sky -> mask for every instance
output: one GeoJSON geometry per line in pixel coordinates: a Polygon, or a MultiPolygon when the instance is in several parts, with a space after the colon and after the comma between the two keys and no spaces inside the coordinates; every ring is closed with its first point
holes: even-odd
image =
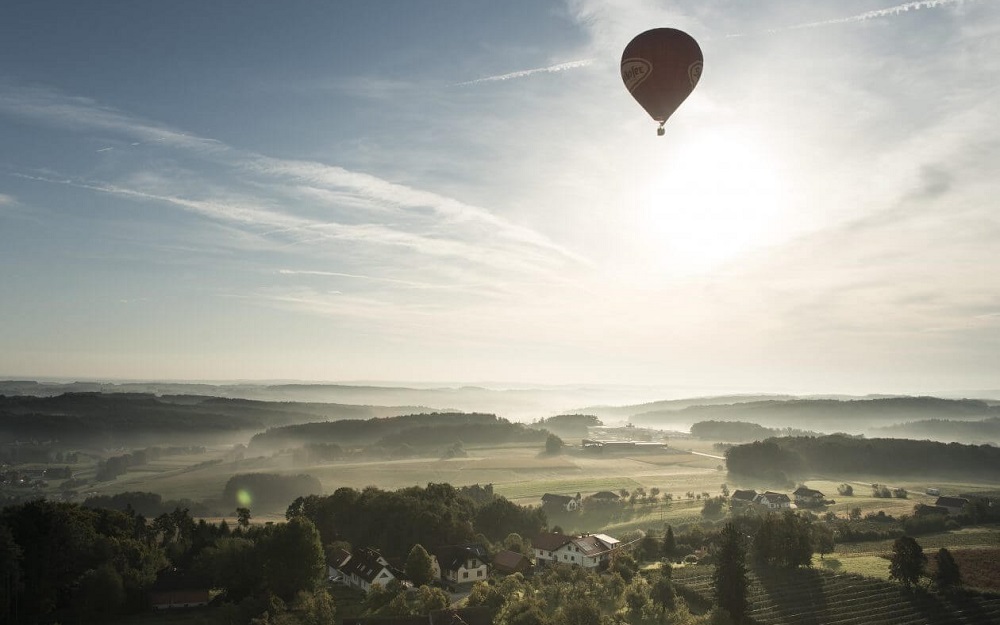
{"type": "Polygon", "coordinates": [[[256,3],[190,0],[155,3],[10,0],[0,6],[0,377],[65,379],[387,381],[519,384],[607,383],[728,391],[883,393],[922,393],[1000,388],[1000,1],[795,1],[476,0],[256,3]],[[621,50],[636,34],[656,27],[682,28],[700,42],[705,60],[701,82],[666,124],[664,137],[620,82],[621,50]]]}

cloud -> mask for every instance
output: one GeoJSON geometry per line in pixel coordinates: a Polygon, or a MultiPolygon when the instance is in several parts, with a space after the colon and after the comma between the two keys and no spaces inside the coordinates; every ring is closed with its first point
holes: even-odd
{"type": "Polygon", "coordinates": [[[495,82],[504,81],[521,78],[543,73],[555,73],[564,71],[589,67],[594,63],[594,59],[581,59],[539,68],[516,71],[508,73],[486,77],[464,82],[456,83],[451,86],[467,86],[491,82],[495,82]]]}
{"type": "Polygon", "coordinates": [[[131,116],[113,108],[102,105],[90,98],[69,96],[58,90],[45,87],[20,85],[0,80],[0,111],[52,125],[57,125],[74,129],[95,129],[120,132],[136,139],[159,142],[174,147],[207,151],[216,151],[226,149],[221,142],[188,134],[131,116]]]}
{"type": "Polygon", "coordinates": [[[9,205],[15,204],[16,202],[15,198],[9,195],[0,193],[0,206],[9,205]]]}
{"type": "Polygon", "coordinates": [[[862,22],[875,19],[898,16],[916,10],[936,8],[945,6],[961,4],[969,0],[919,0],[881,9],[873,10],[849,16],[799,24],[750,33],[733,33],[725,36],[732,38],[775,33],[843,24],[862,22]]]}
{"type": "Polygon", "coordinates": [[[210,177],[193,168],[172,172],[158,160],[156,176],[134,175],[130,180],[113,182],[66,178],[58,175],[22,175],[37,181],[62,184],[134,199],[165,203],[205,217],[251,228],[259,236],[278,236],[304,245],[328,242],[397,247],[425,257],[453,259],[507,273],[540,274],[569,265],[588,266],[588,260],[536,231],[508,220],[483,207],[472,205],[434,192],[382,179],[373,175],[313,161],[274,158],[135,118],[86,98],[70,97],[52,89],[0,84],[0,113],[28,118],[37,122],[80,130],[92,129],[113,130],[144,141],[152,140],[188,151],[190,156],[226,170],[223,176],[214,168],[210,177]],[[243,190],[249,185],[260,191],[250,198],[243,190]]]}

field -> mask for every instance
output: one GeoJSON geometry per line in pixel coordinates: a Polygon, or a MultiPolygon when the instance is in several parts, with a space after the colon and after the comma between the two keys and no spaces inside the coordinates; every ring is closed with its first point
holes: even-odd
{"type": "MultiPolygon", "coordinates": [[[[1000,595],[993,593],[962,592],[946,595],[921,590],[908,591],[896,584],[850,574],[836,574],[822,571],[797,569],[785,570],[757,571],[753,573],[749,596],[750,615],[755,621],[768,625],[914,625],[987,624],[1000,622],[1000,595]]],[[[712,567],[697,565],[676,568],[673,575],[675,582],[708,601],[712,598],[712,567]]]]}
{"type": "MultiPolygon", "coordinates": [[[[938,549],[945,547],[952,553],[962,572],[964,584],[969,587],[1000,592],[1000,536],[1000,526],[970,527],[955,531],[915,537],[931,564],[938,549]]],[[[837,544],[834,552],[822,558],[818,555],[814,556],[813,565],[817,569],[843,573],[847,573],[888,580],[889,570],[889,557],[892,551],[893,540],[837,544]]]]}
{"type": "MultiPolygon", "coordinates": [[[[467,447],[468,457],[448,459],[430,457],[389,460],[344,461],[305,466],[295,464],[291,453],[235,460],[231,448],[210,448],[203,452],[164,456],[141,467],[133,467],[113,481],[92,484],[79,489],[78,500],[93,494],[110,494],[127,491],[150,491],[167,498],[214,502],[219,518],[233,513],[235,502],[217,502],[228,479],[234,474],[251,472],[308,473],[319,478],[326,495],[343,486],[361,489],[370,485],[391,489],[444,481],[455,485],[492,484],[496,492],[521,505],[537,505],[544,493],[586,496],[600,490],[614,491],[657,488],[673,496],[672,502],[640,505],[630,509],[628,515],[601,520],[578,518],[563,526],[565,530],[625,532],[629,530],[700,521],[701,502],[686,493],[718,495],[724,482],[730,489],[743,488],[790,490],[789,486],[733,481],[720,467],[724,463],[710,441],[679,438],[671,441],[672,451],[591,455],[572,448],[560,455],[546,456],[535,446],[497,446],[467,447]]],[[[835,494],[841,481],[830,477],[806,480],[806,484],[827,494],[836,502],[824,509],[843,517],[856,506],[864,512],[881,510],[896,516],[910,513],[916,503],[932,503],[936,497],[924,494],[929,486],[950,494],[996,489],[992,484],[961,482],[922,482],[875,477],[852,481],[856,495],[844,498],[835,494]],[[881,499],[870,496],[873,481],[906,488],[909,492],[907,499],[881,499]]],[[[874,571],[878,562],[848,561],[839,553],[832,558],[841,561],[842,570],[874,571]]],[[[95,470],[92,459],[73,466],[75,477],[92,478],[95,470]]],[[[283,510],[255,511],[255,518],[262,521],[282,518],[283,510]]],[[[52,496],[58,494],[58,482],[48,488],[52,496]]]]}

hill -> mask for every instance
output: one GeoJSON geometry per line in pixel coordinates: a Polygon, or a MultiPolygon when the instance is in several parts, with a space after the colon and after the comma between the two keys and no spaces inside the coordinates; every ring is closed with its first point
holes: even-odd
{"type": "Polygon", "coordinates": [[[689,424],[704,421],[744,421],[772,428],[795,428],[826,432],[866,433],[873,425],[889,425],[907,421],[931,419],[973,420],[1000,416],[1000,408],[979,400],[956,400],[931,397],[882,397],[878,398],[842,400],[832,399],[800,399],[756,401],[713,405],[693,405],[677,410],[661,410],[636,414],[630,418],[631,423],[648,427],[662,427],[679,423],[689,424]]]}
{"type": "Polygon", "coordinates": [[[974,444],[1000,444],[1000,417],[991,417],[986,419],[971,421],[958,421],[942,419],[934,419],[898,424],[871,429],[872,434],[879,436],[902,438],[929,439],[946,442],[956,442],[974,444]]]}
{"type": "Polygon", "coordinates": [[[246,436],[271,426],[325,420],[372,418],[419,412],[422,408],[413,406],[387,407],[307,403],[271,402],[184,395],[159,396],[147,393],[115,393],[80,392],[49,396],[0,396],[0,441],[57,440],[68,444],[110,447],[156,443],[190,442],[192,436],[199,436],[199,444],[223,439],[230,440],[236,435],[246,436]]]}
{"type": "Polygon", "coordinates": [[[252,450],[275,450],[298,447],[310,444],[335,444],[341,446],[366,446],[371,445],[394,446],[408,445],[412,447],[431,446],[437,448],[457,443],[472,444],[500,444],[518,442],[543,442],[548,434],[545,430],[533,429],[523,424],[513,423],[490,414],[472,413],[432,413],[363,420],[347,420],[302,424],[271,428],[254,436],[249,444],[252,450]]]}

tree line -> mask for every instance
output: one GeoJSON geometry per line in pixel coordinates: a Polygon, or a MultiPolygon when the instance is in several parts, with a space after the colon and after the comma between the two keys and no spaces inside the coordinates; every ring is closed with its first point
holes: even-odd
{"type": "Polygon", "coordinates": [[[250,449],[276,450],[299,447],[307,444],[334,443],[343,447],[367,445],[441,445],[461,441],[468,443],[543,442],[546,432],[532,429],[523,424],[514,423],[491,414],[471,413],[426,413],[385,418],[359,419],[307,423],[272,428],[254,435],[250,442],[250,449]]]}
{"type": "Polygon", "coordinates": [[[812,437],[789,437],[775,438],[732,447],[725,452],[727,468],[732,473],[774,481],[788,481],[789,477],[806,473],[826,472],[842,474],[933,475],[1000,475],[1000,448],[984,445],[970,445],[899,439],[868,439],[843,435],[812,437]]]}
{"type": "Polygon", "coordinates": [[[484,542],[499,542],[512,533],[530,537],[539,534],[548,524],[542,509],[517,505],[489,490],[488,498],[481,486],[467,487],[471,495],[447,483],[432,483],[424,487],[415,486],[391,491],[370,487],[360,490],[342,486],[329,496],[311,495],[296,498],[285,512],[288,518],[305,517],[317,526],[323,545],[341,541],[353,546],[378,548],[387,556],[405,556],[415,543],[431,546],[455,544],[477,540],[484,542]]]}

